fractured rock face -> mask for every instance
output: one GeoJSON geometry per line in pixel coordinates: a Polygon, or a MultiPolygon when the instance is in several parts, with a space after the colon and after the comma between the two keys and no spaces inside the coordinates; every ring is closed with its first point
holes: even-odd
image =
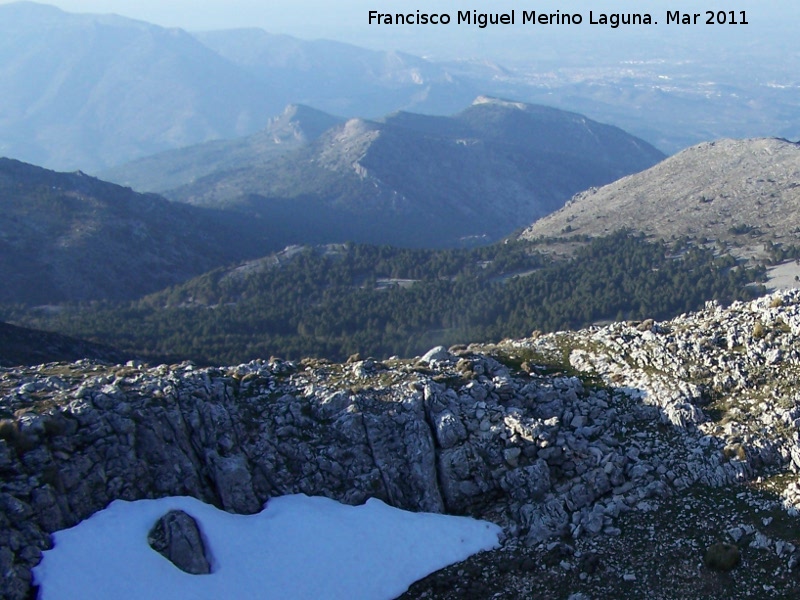
{"type": "MultiPolygon", "coordinates": [[[[800,470],[800,400],[795,389],[800,366],[800,290],[721,308],[712,302],[704,310],[641,330],[634,324],[623,323],[445,352],[420,369],[419,359],[389,359],[380,369],[369,359],[349,366],[322,362],[304,368],[278,359],[222,368],[198,368],[190,364],[119,368],[89,361],[0,370],[0,407],[5,415],[0,432],[0,567],[6,578],[0,599],[26,599],[31,568],[48,542],[48,533],[75,524],[114,500],[189,495],[236,513],[255,513],[268,498],[288,494],[323,495],[353,505],[374,497],[403,509],[478,515],[501,524],[511,538],[533,547],[556,536],[620,536],[614,520],[631,511],[654,512],[660,502],[693,486],[732,487],[774,468],[800,470]],[[541,368],[519,372],[512,366],[524,357],[532,364],[556,362],[560,370],[543,374],[541,368]],[[759,337],[751,334],[757,321],[764,327],[759,337]],[[769,362],[777,348],[782,362],[769,362]]],[[[157,549],[181,568],[207,570],[210,557],[196,525],[164,518],[157,549]]],[[[795,569],[794,550],[758,536],[748,551],[776,551],[795,569]]],[[[792,482],[779,491],[787,508],[800,513],[800,483],[792,482]]]]}
{"type": "Polygon", "coordinates": [[[174,510],[167,513],[158,520],[148,534],[148,543],[154,549],[183,571],[192,574],[211,574],[211,569],[206,548],[196,520],[182,510],[174,510]]]}
{"type": "Polygon", "coordinates": [[[522,501],[531,500],[537,501],[542,500],[551,487],[548,465],[545,460],[539,459],[533,464],[508,471],[502,479],[500,484],[503,490],[507,492],[511,498],[522,501]]]}

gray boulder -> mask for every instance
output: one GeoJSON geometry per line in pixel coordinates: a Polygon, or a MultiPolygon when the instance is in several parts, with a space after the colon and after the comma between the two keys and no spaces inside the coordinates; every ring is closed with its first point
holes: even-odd
{"type": "Polygon", "coordinates": [[[148,543],[154,549],[183,571],[192,574],[209,574],[211,570],[208,552],[203,541],[202,536],[196,521],[189,515],[181,510],[174,510],[167,513],[158,520],[148,534],[148,543]]]}
{"type": "Polygon", "coordinates": [[[430,363],[435,361],[439,361],[448,360],[454,357],[444,346],[436,346],[428,351],[421,357],[420,362],[426,363],[430,363]]]}

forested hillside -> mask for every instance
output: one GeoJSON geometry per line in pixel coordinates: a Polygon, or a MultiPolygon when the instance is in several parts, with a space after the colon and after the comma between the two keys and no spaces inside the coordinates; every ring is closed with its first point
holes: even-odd
{"type": "Polygon", "coordinates": [[[715,257],[713,251],[683,243],[647,242],[641,237],[622,232],[590,242],[569,261],[555,261],[537,251],[534,244],[511,241],[477,249],[437,251],[356,245],[300,248],[231,269],[220,269],[131,304],[92,304],[51,314],[7,307],[0,317],[105,343],[142,356],[167,356],[207,363],[233,363],[273,355],[289,358],[316,356],[339,360],[355,352],[376,357],[417,354],[434,345],[498,340],[505,337],[529,335],[532,330],[550,331],[580,327],[605,319],[664,318],[701,307],[708,298],[726,302],[747,297],[763,288],[746,285],[758,279],[762,271],[738,266],[732,257],[715,257]]]}

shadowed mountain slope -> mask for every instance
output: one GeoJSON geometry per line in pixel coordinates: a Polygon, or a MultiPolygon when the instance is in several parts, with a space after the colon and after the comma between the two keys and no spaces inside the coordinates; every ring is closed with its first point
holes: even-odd
{"type": "Polygon", "coordinates": [[[379,121],[354,119],[331,129],[307,146],[266,163],[215,173],[166,194],[172,199],[201,206],[232,208],[286,224],[285,229],[296,233],[296,244],[351,241],[437,247],[497,239],[543,215],[556,210],[575,192],[647,168],[664,156],[647,143],[616,128],[595,122],[577,114],[544,107],[480,97],[472,106],[452,117],[435,117],[400,112],[379,121]]]}
{"type": "Polygon", "coordinates": [[[20,327],[0,322],[0,368],[19,365],[34,365],[52,362],[69,362],[85,359],[93,359],[116,363],[124,362],[129,359],[127,355],[111,347],[53,333],[20,327]]]}
{"type": "Polygon", "coordinates": [[[104,182],[81,173],[59,173],[10,159],[0,159],[0,271],[0,303],[46,304],[64,301],[134,298],[184,280],[220,265],[256,254],[259,242],[251,236],[247,224],[237,223],[234,216],[172,203],[159,196],[138,194],[127,188],[104,182]]]}

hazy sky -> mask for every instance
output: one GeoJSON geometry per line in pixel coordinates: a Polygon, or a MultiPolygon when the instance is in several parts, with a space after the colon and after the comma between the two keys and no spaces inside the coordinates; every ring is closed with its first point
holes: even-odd
{"type": "Polygon", "coordinates": [[[779,43],[800,25],[800,8],[795,0],[681,0],[607,0],[603,3],[592,0],[123,0],[54,0],[48,3],[70,12],[114,13],[162,25],[200,30],[255,26],[274,33],[285,33],[308,39],[329,38],[382,49],[398,49],[438,58],[463,56],[482,57],[501,60],[546,48],[553,52],[554,44],[561,44],[572,49],[584,47],[587,53],[601,54],[616,51],[627,45],[634,49],[662,45],[689,46],[715,37],[732,44],[779,43]],[[367,22],[368,10],[373,9],[387,13],[417,11],[430,12],[468,10],[483,12],[502,12],[512,9],[545,12],[583,12],[588,18],[588,10],[612,12],[651,11],[660,18],[667,9],[701,13],[710,8],[739,12],[746,9],[750,26],[683,26],[665,25],[612,29],[600,26],[560,27],[515,26],[483,29],[467,26],[434,27],[430,26],[370,26],[367,22]]]}
{"type": "MultiPolygon", "coordinates": [[[[375,2],[370,0],[136,0],[56,0],[40,2],[60,7],[70,12],[113,13],[166,26],[174,26],[189,29],[211,29],[255,26],[279,33],[292,33],[298,35],[310,31],[312,35],[341,36],[341,30],[353,28],[369,8],[375,8],[375,2]]],[[[399,0],[384,0],[389,4],[397,5],[399,0]]],[[[0,0],[0,4],[8,4],[10,0],[0,0]]],[[[434,4],[428,0],[427,4],[434,4]]]]}

